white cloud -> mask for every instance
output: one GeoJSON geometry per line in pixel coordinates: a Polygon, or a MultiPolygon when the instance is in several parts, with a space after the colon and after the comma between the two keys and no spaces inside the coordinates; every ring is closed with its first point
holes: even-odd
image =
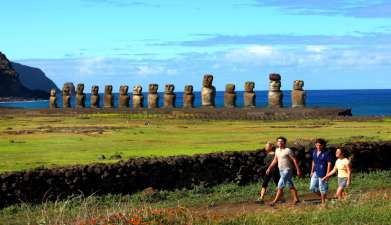
{"type": "Polygon", "coordinates": [[[79,60],[78,65],[79,74],[82,75],[89,75],[94,74],[99,70],[109,69],[110,67],[107,61],[104,57],[94,57],[92,58],[83,58],[79,60]]]}
{"type": "Polygon", "coordinates": [[[256,46],[253,46],[242,48],[235,49],[231,50],[224,54],[224,60],[231,62],[243,63],[248,64],[258,64],[264,61],[269,59],[274,58],[278,55],[278,51],[274,49],[270,46],[254,45],[256,46]]]}
{"type": "Polygon", "coordinates": [[[166,72],[168,75],[176,75],[178,72],[178,70],[176,69],[167,69],[166,72]]]}
{"type": "Polygon", "coordinates": [[[275,51],[271,46],[267,46],[255,45],[257,46],[252,46],[243,48],[235,49],[230,51],[225,54],[225,59],[233,61],[241,61],[251,59],[257,59],[262,58],[269,57],[276,53],[276,49],[275,51]]]}
{"type": "Polygon", "coordinates": [[[268,56],[272,55],[275,51],[271,46],[265,46],[258,45],[254,46],[251,46],[246,48],[249,53],[258,56],[268,56]]]}
{"type": "Polygon", "coordinates": [[[152,75],[154,75],[160,73],[164,71],[164,68],[160,66],[142,65],[136,67],[136,74],[143,76],[152,75]]]}
{"type": "Polygon", "coordinates": [[[309,45],[305,47],[305,49],[307,52],[311,52],[318,53],[322,52],[328,49],[328,47],[327,46],[319,45],[309,45]]]}
{"type": "Polygon", "coordinates": [[[288,66],[292,65],[297,64],[298,59],[289,52],[291,50],[284,50],[275,48],[271,46],[255,45],[257,46],[253,46],[231,50],[224,54],[223,59],[228,62],[242,64],[246,66],[252,65],[257,66],[263,66],[267,65],[276,66],[288,66]]]}
{"type": "Polygon", "coordinates": [[[377,70],[388,71],[391,66],[391,49],[383,46],[376,48],[361,47],[354,48],[311,46],[289,48],[259,45],[250,46],[211,53],[184,54],[174,58],[158,60],[154,59],[144,59],[140,60],[120,58],[94,57],[90,58],[36,59],[16,60],[21,63],[41,68],[59,86],[68,81],[84,83],[88,86],[96,84],[101,85],[108,84],[119,85],[123,83],[133,84],[138,83],[145,85],[151,82],[163,84],[168,80],[177,85],[184,85],[188,83],[195,85],[199,84],[203,74],[209,72],[216,75],[216,83],[222,82],[217,79],[226,79],[230,82],[239,79],[244,78],[250,74],[259,74],[266,71],[282,72],[287,71],[295,71],[299,74],[318,74],[327,71],[344,71],[353,75],[353,71],[366,71],[377,70]]]}
{"type": "Polygon", "coordinates": [[[371,65],[381,66],[390,65],[391,55],[389,49],[378,49],[373,51],[369,51],[365,48],[330,48],[329,46],[317,45],[309,45],[304,47],[287,48],[257,45],[258,46],[252,46],[230,50],[224,53],[216,60],[221,66],[234,64],[234,67],[230,66],[236,71],[240,69],[240,67],[260,66],[283,67],[300,67],[304,68],[309,67],[325,67],[329,68],[334,67],[342,67],[346,66],[365,67],[371,65]]]}

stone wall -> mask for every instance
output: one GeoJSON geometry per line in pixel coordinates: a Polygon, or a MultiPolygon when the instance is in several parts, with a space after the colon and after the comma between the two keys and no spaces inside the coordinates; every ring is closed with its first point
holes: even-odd
{"type": "MultiPolygon", "coordinates": [[[[258,181],[264,174],[265,170],[263,163],[265,155],[263,150],[255,151],[225,152],[187,156],[164,157],[142,158],[133,158],[113,164],[96,164],[47,169],[37,169],[29,171],[6,173],[0,174],[0,207],[21,202],[39,203],[44,201],[61,199],[71,195],[82,195],[123,194],[129,194],[150,187],[168,190],[179,188],[190,188],[200,185],[208,187],[226,182],[234,182],[241,184],[258,181]]],[[[353,172],[390,169],[391,149],[391,141],[381,143],[360,143],[346,144],[345,148],[351,152],[353,172]]],[[[292,147],[298,159],[304,174],[308,175],[312,156],[304,146],[292,147]]],[[[331,146],[330,149],[334,151],[336,146],[331,146]]]]}

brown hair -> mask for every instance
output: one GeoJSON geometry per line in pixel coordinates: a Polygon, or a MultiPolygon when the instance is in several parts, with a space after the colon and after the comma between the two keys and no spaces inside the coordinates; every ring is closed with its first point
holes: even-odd
{"type": "Polygon", "coordinates": [[[265,150],[266,152],[270,152],[274,150],[274,146],[273,143],[269,142],[268,141],[265,145],[265,150]]]}
{"type": "Polygon", "coordinates": [[[327,142],[325,139],[321,138],[317,138],[315,141],[315,143],[318,143],[324,146],[328,143],[327,142]]]}
{"type": "Polygon", "coordinates": [[[276,139],[278,142],[279,139],[283,140],[286,145],[287,139],[285,137],[281,136],[276,139]]]}

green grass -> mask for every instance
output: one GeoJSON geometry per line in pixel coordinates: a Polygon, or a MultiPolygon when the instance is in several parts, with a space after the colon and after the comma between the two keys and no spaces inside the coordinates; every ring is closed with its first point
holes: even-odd
{"type": "Polygon", "coordinates": [[[275,213],[270,213],[257,216],[242,216],[242,217],[229,220],[220,221],[219,224],[241,225],[250,224],[282,224],[286,225],[309,224],[313,225],[318,224],[346,224],[344,225],[361,224],[365,225],[372,224],[377,224],[379,225],[390,224],[391,218],[389,211],[391,207],[391,203],[390,199],[385,199],[381,196],[375,196],[371,199],[367,200],[362,200],[363,196],[360,196],[361,198],[354,199],[336,203],[327,209],[317,209],[313,207],[302,208],[293,213],[288,210],[275,213]]]}
{"type": "Polygon", "coordinates": [[[98,155],[103,155],[107,158],[119,152],[124,159],[135,156],[154,156],[187,155],[220,151],[243,150],[252,150],[263,147],[265,141],[273,141],[279,135],[287,136],[290,141],[299,140],[309,140],[319,137],[324,137],[332,143],[340,143],[351,140],[357,141],[386,140],[391,140],[391,120],[361,122],[317,120],[306,120],[279,122],[275,121],[216,121],[200,120],[160,119],[156,115],[147,117],[141,114],[130,115],[116,114],[95,114],[93,115],[71,116],[36,116],[30,117],[15,115],[11,117],[0,118],[0,172],[9,171],[17,171],[41,166],[50,167],[61,165],[85,164],[95,162],[114,162],[114,160],[98,160],[98,155]],[[6,133],[25,130],[34,132],[33,133],[13,134],[6,133]],[[93,132],[96,127],[103,129],[103,133],[93,132]],[[87,132],[82,131],[88,128],[92,129],[87,132]],[[45,132],[50,128],[53,132],[45,132]]]}
{"type": "MultiPolygon", "coordinates": [[[[349,189],[347,200],[334,202],[329,200],[325,208],[303,204],[298,208],[287,207],[275,210],[271,209],[267,206],[258,206],[264,209],[261,216],[250,211],[239,217],[225,217],[218,221],[211,217],[201,217],[194,213],[197,209],[230,203],[230,204],[245,203],[256,199],[260,184],[252,184],[244,186],[239,186],[235,184],[225,184],[210,188],[204,188],[198,187],[192,190],[158,191],[154,196],[149,196],[139,193],[124,196],[118,195],[95,196],[83,197],[78,196],[65,200],[52,203],[48,202],[37,205],[22,204],[13,206],[0,210],[0,224],[71,224],[76,221],[90,220],[101,216],[106,217],[119,212],[124,214],[141,209],[182,209],[181,213],[176,214],[170,224],[209,224],[218,222],[224,224],[387,224],[391,218],[389,211],[391,204],[390,198],[391,190],[391,171],[353,174],[352,185],[349,189]],[[368,192],[376,192],[376,195],[369,195],[368,192]]],[[[308,195],[309,178],[294,180],[299,191],[299,195],[308,195]]],[[[335,177],[330,180],[330,196],[334,193],[337,185],[335,177]]],[[[270,191],[267,198],[270,199],[274,193],[270,191]]],[[[290,196],[286,191],[286,197],[288,201],[290,196]]],[[[272,184],[270,190],[274,189],[272,184]]]]}

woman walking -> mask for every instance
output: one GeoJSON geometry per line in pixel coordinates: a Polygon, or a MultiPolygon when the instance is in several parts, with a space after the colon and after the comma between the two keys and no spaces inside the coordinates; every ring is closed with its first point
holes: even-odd
{"type": "Polygon", "coordinates": [[[351,167],[350,162],[346,157],[346,151],[340,148],[338,148],[336,152],[337,161],[336,162],[333,170],[328,173],[322,180],[326,180],[331,176],[337,172],[338,174],[338,188],[335,197],[336,197],[341,200],[344,195],[344,190],[345,188],[350,186],[351,180],[351,167]]]}
{"type": "MultiPolygon", "coordinates": [[[[275,167],[269,174],[265,174],[260,192],[260,195],[257,201],[259,203],[263,204],[264,202],[264,197],[268,187],[269,183],[272,179],[276,186],[277,186],[280,178],[279,171],[277,167],[275,167]]],[[[265,146],[265,150],[267,154],[265,158],[264,159],[264,169],[267,169],[270,165],[274,159],[275,156],[274,147],[272,143],[268,142],[265,146]]]]}

